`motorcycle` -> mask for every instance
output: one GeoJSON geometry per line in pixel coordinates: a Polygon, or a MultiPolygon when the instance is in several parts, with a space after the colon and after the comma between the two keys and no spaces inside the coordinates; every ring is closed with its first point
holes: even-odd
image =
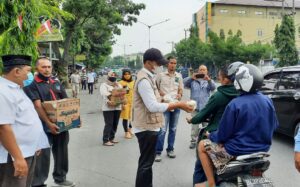
{"type": "Polygon", "coordinates": [[[263,152],[256,153],[247,155],[239,156],[234,160],[225,165],[225,166],[222,170],[217,172],[216,177],[217,182],[219,187],[272,187],[274,186],[271,180],[265,177],[264,177],[263,173],[269,168],[270,161],[265,158],[271,156],[267,153],[263,152]]]}

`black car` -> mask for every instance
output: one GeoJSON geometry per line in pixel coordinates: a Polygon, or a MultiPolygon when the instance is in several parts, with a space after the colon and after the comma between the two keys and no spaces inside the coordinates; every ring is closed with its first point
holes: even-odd
{"type": "Polygon", "coordinates": [[[297,131],[300,125],[300,66],[291,66],[287,67],[279,68],[269,72],[264,75],[264,83],[261,91],[266,95],[272,99],[274,104],[279,123],[279,127],[277,130],[277,132],[293,137],[297,131]]]}

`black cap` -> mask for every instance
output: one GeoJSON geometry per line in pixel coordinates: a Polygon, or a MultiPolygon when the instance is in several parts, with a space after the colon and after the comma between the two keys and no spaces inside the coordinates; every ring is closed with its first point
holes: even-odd
{"type": "Polygon", "coordinates": [[[148,61],[146,60],[152,61],[156,61],[158,64],[159,66],[168,64],[168,62],[163,56],[160,50],[159,50],[155,48],[151,48],[149,49],[144,53],[143,58],[144,62],[148,61]]]}
{"type": "Polygon", "coordinates": [[[31,56],[23,55],[5,55],[3,56],[2,57],[3,65],[4,67],[20,65],[26,65],[31,66],[31,56]]]}

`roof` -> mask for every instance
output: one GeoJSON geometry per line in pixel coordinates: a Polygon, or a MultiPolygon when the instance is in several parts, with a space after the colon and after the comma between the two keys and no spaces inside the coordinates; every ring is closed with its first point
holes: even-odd
{"type": "Polygon", "coordinates": [[[299,71],[300,73],[300,65],[296,65],[294,66],[290,66],[277,68],[273,70],[266,73],[266,75],[269,74],[277,72],[283,71],[287,72],[286,71],[292,72],[291,71],[293,72],[294,71],[299,71]]]}
{"type": "MultiPolygon", "coordinates": [[[[212,3],[214,4],[218,4],[235,5],[239,5],[252,6],[269,7],[282,7],[282,1],[280,0],[244,0],[220,0],[212,3]]],[[[293,3],[293,0],[285,0],[285,7],[293,8],[292,7],[293,3]]],[[[300,8],[300,0],[295,0],[295,6],[296,8],[300,8]]]]}

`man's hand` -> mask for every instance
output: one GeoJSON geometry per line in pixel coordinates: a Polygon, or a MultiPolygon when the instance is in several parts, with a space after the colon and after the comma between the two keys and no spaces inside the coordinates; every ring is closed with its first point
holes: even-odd
{"type": "Polygon", "coordinates": [[[49,126],[48,127],[51,133],[55,135],[58,134],[59,134],[59,128],[55,123],[51,123],[47,125],[49,126]]]}
{"type": "Polygon", "coordinates": [[[294,161],[295,159],[295,166],[299,173],[300,173],[300,152],[295,152],[294,161]]]}
{"type": "Polygon", "coordinates": [[[198,79],[196,77],[196,76],[198,73],[193,73],[192,78],[194,80],[198,79]]]}
{"type": "Polygon", "coordinates": [[[192,117],[186,117],[186,120],[188,124],[191,124],[192,117]]]}
{"type": "Polygon", "coordinates": [[[14,172],[14,176],[16,177],[20,177],[18,178],[24,177],[28,175],[28,166],[26,160],[23,158],[17,158],[19,159],[15,159],[15,161],[13,163],[15,171],[14,172]]]}
{"type": "Polygon", "coordinates": [[[42,151],[41,149],[36,151],[36,156],[40,156],[40,155],[42,151]]]}
{"type": "Polygon", "coordinates": [[[182,94],[177,94],[176,97],[177,100],[180,101],[182,97],[182,94]]]}
{"type": "Polygon", "coordinates": [[[212,79],[206,74],[204,78],[204,80],[210,81],[212,79]]]}
{"type": "Polygon", "coordinates": [[[210,135],[210,134],[207,130],[205,133],[205,135],[208,139],[210,135]]]}

